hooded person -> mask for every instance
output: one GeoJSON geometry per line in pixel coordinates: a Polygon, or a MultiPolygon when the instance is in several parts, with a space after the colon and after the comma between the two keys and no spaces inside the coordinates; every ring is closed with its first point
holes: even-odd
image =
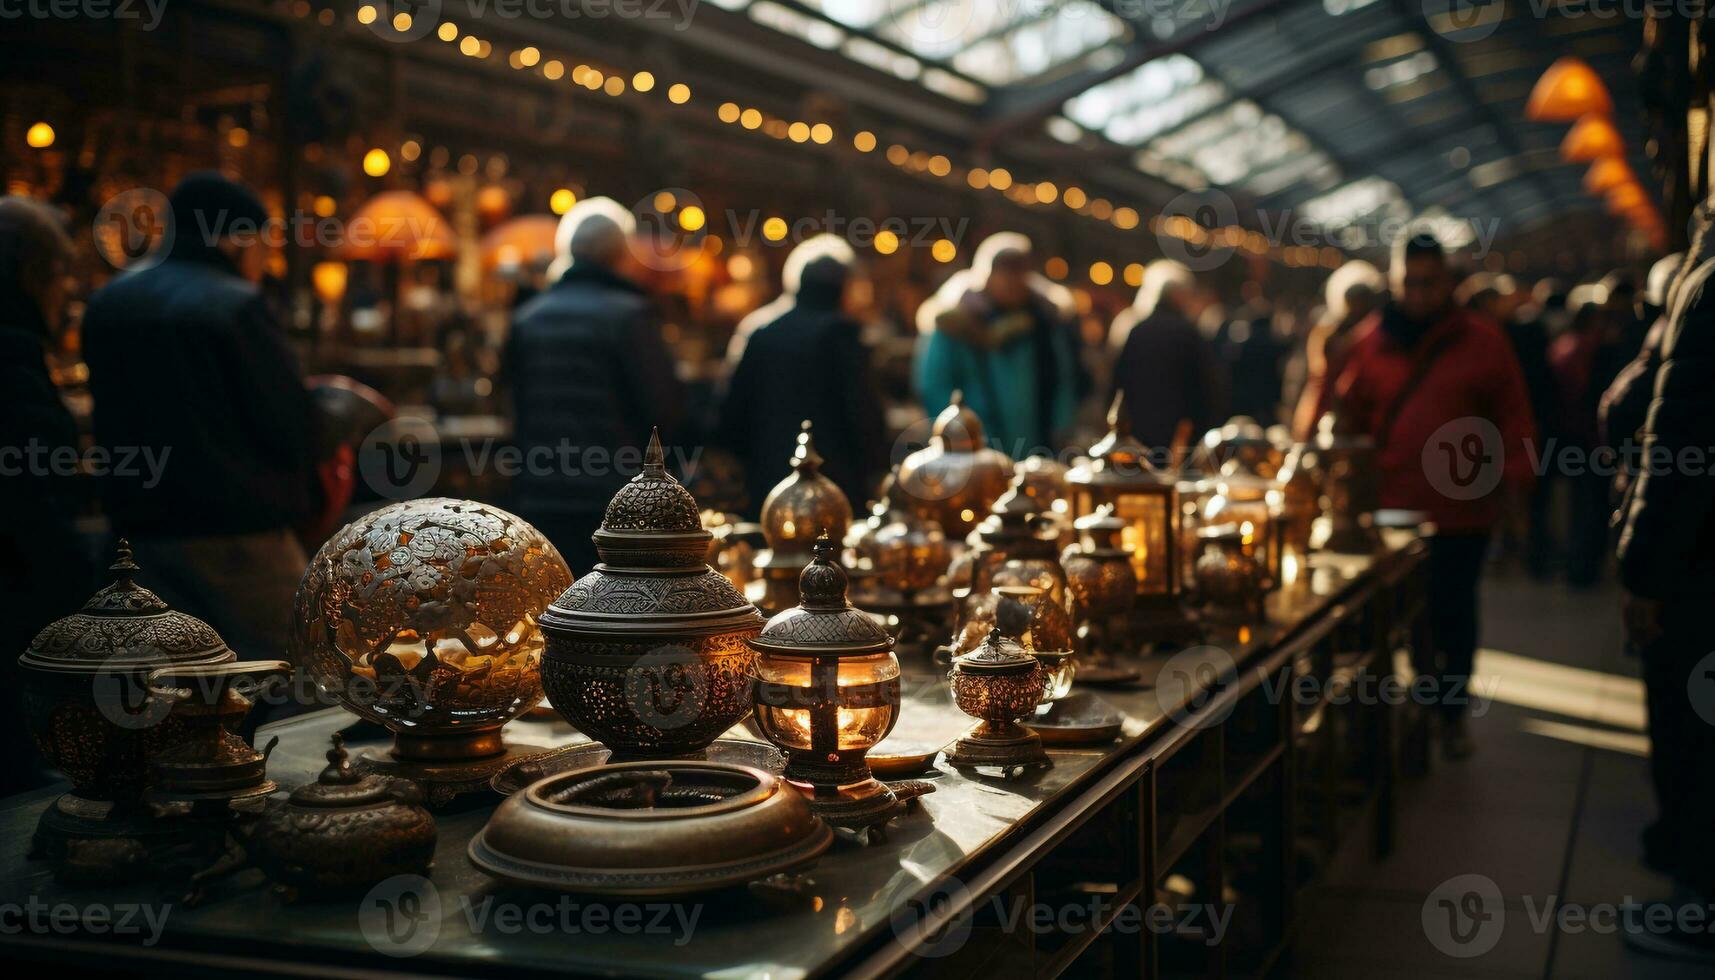
{"type": "Polygon", "coordinates": [[[726,354],[729,373],[719,415],[717,440],[743,463],[749,513],[754,514],[771,488],[790,472],[789,461],[802,420],[811,421],[816,449],[825,460],[821,471],[836,483],[858,509],[869,499],[888,464],[885,423],[872,376],[870,354],[861,341],[861,327],[846,313],[847,286],[857,276],[856,255],[848,244],[834,235],[818,235],[798,245],[785,261],[782,296],[751,313],[739,325],[726,354]]]}
{"type": "Polygon", "coordinates": [[[1215,300],[1184,264],[1162,258],[1147,265],[1134,304],[1116,316],[1109,333],[1109,347],[1118,352],[1114,369],[1114,389],[1123,394],[1134,436],[1159,457],[1182,439],[1187,443],[1226,418],[1226,381],[1213,349],[1196,324],[1215,300]]]}
{"type": "Polygon", "coordinates": [[[516,446],[529,458],[552,460],[551,464],[526,466],[512,479],[513,509],[549,537],[578,574],[588,570],[597,558],[591,538],[612,495],[637,472],[652,426],[659,427],[664,446],[676,446],[684,416],[684,396],[651,299],[640,283],[633,214],[608,197],[581,201],[566,213],[557,230],[552,286],[517,309],[503,354],[502,376],[511,391],[516,446]]]}
{"type": "Polygon", "coordinates": [[[158,264],[121,275],[91,298],[82,323],[82,350],[89,370],[95,440],[114,459],[132,459],[103,478],[103,501],[115,533],[128,538],[152,588],[177,609],[208,621],[243,658],[274,658],[284,651],[295,590],[308,558],[295,530],[318,515],[321,493],[316,470],[316,411],[277,317],[258,287],[267,256],[268,211],[251,189],[211,171],[188,175],[169,195],[171,244],[158,264]]]}
{"type": "Polygon", "coordinates": [[[1052,452],[1064,430],[1071,424],[1086,383],[1078,356],[1074,306],[1067,291],[1032,271],[1033,247],[1028,237],[1007,231],[990,236],[979,245],[970,269],[956,273],[917,310],[919,339],[914,378],[926,411],[933,416],[947,406],[955,389],[963,392],[964,403],[981,419],[990,444],[1016,458],[1052,452]]]}

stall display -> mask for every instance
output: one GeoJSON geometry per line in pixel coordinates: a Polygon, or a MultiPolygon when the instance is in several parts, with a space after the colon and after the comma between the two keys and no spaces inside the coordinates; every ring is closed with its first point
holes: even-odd
{"type": "Polygon", "coordinates": [[[1350,432],[1335,413],[1329,411],[1319,419],[1313,444],[1321,460],[1323,511],[1314,523],[1313,547],[1342,554],[1371,554],[1379,547],[1380,539],[1374,524],[1374,513],[1380,507],[1375,442],[1369,436],[1350,432]]]}
{"type": "Polygon", "coordinates": [[[150,696],[170,701],[172,711],[185,725],[186,739],[153,757],[147,799],[160,803],[214,803],[241,809],[254,809],[278,787],[266,777],[266,760],[273,743],[260,752],[238,733],[252,707],[252,686],[290,674],[291,665],[284,661],[255,661],[213,665],[163,668],[150,672],[147,681],[150,696]]]}
{"type": "Polygon", "coordinates": [[[771,490],[761,506],[760,523],[768,548],[756,556],[756,568],[761,575],[759,586],[749,597],[761,609],[770,614],[791,607],[799,601],[796,590],[800,570],[811,560],[811,549],[820,534],[826,533],[843,542],[852,521],[852,506],[838,486],[819,471],[823,460],[813,446],[811,421],[804,420],[791,460],[792,472],[771,490]]]}
{"type": "Polygon", "coordinates": [[[1136,582],[1135,637],[1147,643],[1171,644],[1193,639],[1199,634],[1195,623],[1180,606],[1184,594],[1181,561],[1181,512],[1176,481],[1150,464],[1146,448],[1131,435],[1129,418],[1124,410],[1124,395],[1116,394],[1107,416],[1109,432],[1089,449],[1089,460],[1073,468],[1068,477],[1075,496],[1074,510],[1079,517],[1088,516],[1105,504],[1112,504],[1116,516],[1127,524],[1119,539],[1130,557],[1136,582]]]}
{"type": "Polygon", "coordinates": [[[852,557],[853,593],[867,610],[883,618],[894,633],[900,653],[919,651],[932,646],[950,625],[955,600],[946,580],[953,550],[939,524],[902,505],[897,483],[890,475],[869,516],[850,530],[845,542],[852,557]]]}
{"type": "Polygon", "coordinates": [[[1268,589],[1268,573],[1259,550],[1255,546],[1255,532],[1246,525],[1222,524],[1201,528],[1199,534],[1201,551],[1196,565],[1198,597],[1206,617],[1228,624],[1245,624],[1263,619],[1263,601],[1268,589]]]}
{"type": "Polygon", "coordinates": [[[1256,553],[1258,563],[1264,570],[1264,584],[1267,589],[1277,588],[1281,583],[1284,546],[1283,537],[1284,494],[1279,484],[1257,470],[1256,456],[1240,450],[1227,460],[1215,481],[1215,492],[1205,500],[1199,523],[1205,528],[1231,524],[1242,528],[1245,548],[1256,553]]]}
{"type": "Polygon", "coordinates": [[[288,656],[309,679],[353,713],[387,728],[395,737],[390,751],[361,753],[356,764],[423,782],[436,806],[466,792],[482,789],[502,764],[540,748],[507,745],[502,727],[541,700],[543,638],[537,623],[544,609],[573,579],[566,563],[546,537],[515,515],[486,504],[443,497],[391,504],[362,517],[335,534],[314,556],[297,591],[288,656]]]}
{"type": "Polygon", "coordinates": [[[749,644],[757,652],[756,723],[763,736],[787,754],[786,779],[807,793],[812,811],[837,827],[859,830],[888,822],[927,785],[919,784],[899,793],[872,776],[865,754],[889,735],[898,720],[900,697],[900,665],[893,652],[894,641],[874,619],[849,604],[847,572],[833,559],[833,544],[825,534],[815,543],[813,560],[802,569],[799,591],[802,604],[776,614],[749,644]]]}
{"type": "Polygon", "coordinates": [[[1300,442],[1293,445],[1276,477],[1281,489],[1280,532],[1283,553],[1281,575],[1283,585],[1296,585],[1306,580],[1315,522],[1322,516],[1319,459],[1315,449],[1306,443],[1300,442]]]}
{"type": "Polygon", "coordinates": [[[937,522],[948,535],[962,540],[1006,490],[1014,468],[1009,456],[987,445],[982,423],[974,411],[964,405],[962,391],[953,391],[948,407],[935,418],[928,446],[907,456],[898,466],[897,481],[902,493],[923,518],[937,522]]]}
{"type": "Polygon", "coordinates": [[[339,734],[335,733],[327,755],[328,765],[314,782],[296,788],[284,803],[271,809],[245,839],[250,856],[271,880],[292,899],[316,900],[360,895],[386,879],[399,874],[426,874],[434,857],[437,831],[433,816],[421,805],[422,791],[411,781],[360,771],[353,766],[339,734]]]}
{"type": "Polygon", "coordinates": [[[764,619],[727,579],[705,563],[711,534],[701,526],[696,499],[667,472],[658,433],[651,435],[641,472],[615,494],[593,539],[602,563],[575,582],[539,618],[544,636],[543,681],[550,703],[567,721],[620,756],[660,758],[700,751],[751,712],[754,653],[746,643],[760,631],[764,619]]]}
{"type": "Polygon", "coordinates": [[[515,884],[611,897],[675,896],[731,887],[801,869],[826,851],[833,841],[832,829],[812,812],[804,796],[780,778],[755,769],[703,761],[636,761],[588,768],[547,777],[503,801],[467,848],[471,863],[486,874],[515,884]]]}
{"type": "Polygon", "coordinates": [[[1004,600],[997,609],[997,623],[979,649],[954,659],[948,677],[958,710],[980,721],[956,740],[946,754],[948,764],[962,768],[995,768],[1010,777],[1027,768],[1051,765],[1038,734],[1018,723],[1034,713],[1044,691],[1043,667],[1018,639],[1027,627],[1030,612],[1015,600],[1004,600]]]}

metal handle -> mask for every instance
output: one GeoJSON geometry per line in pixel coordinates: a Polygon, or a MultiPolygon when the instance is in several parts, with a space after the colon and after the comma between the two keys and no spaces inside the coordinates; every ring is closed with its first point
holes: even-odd
{"type": "Polygon", "coordinates": [[[176,701],[184,701],[200,695],[208,703],[215,703],[231,688],[243,681],[291,674],[292,665],[286,661],[272,660],[161,668],[151,671],[145,679],[150,694],[176,701]]]}

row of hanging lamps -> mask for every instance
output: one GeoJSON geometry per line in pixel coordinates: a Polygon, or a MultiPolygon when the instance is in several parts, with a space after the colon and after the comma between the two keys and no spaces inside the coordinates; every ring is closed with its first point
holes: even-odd
{"type": "Polygon", "coordinates": [[[1569,162],[1592,164],[1584,179],[1584,189],[1593,196],[1604,198],[1608,212],[1627,221],[1632,227],[1645,234],[1658,250],[1666,245],[1665,224],[1646,190],[1625,159],[1625,142],[1611,120],[1614,102],[1600,76],[1584,60],[1569,55],[1556,60],[1535,84],[1526,106],[1526,117],[1537,122],[1573,122],[1560,145],[1561,156],[1569,162]]]}

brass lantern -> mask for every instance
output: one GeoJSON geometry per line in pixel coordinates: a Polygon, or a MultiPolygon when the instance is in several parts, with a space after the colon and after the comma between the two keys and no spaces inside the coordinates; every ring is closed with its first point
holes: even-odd
{"type": "Polygon", "coordinates": [[[767,613],[788,608],[798,602],[796,588],[800,570],[811,560],[811,547],[823,531],[842,541],[852,520],[852,506],[838,486],[819,472],[823,461],[813,446],[810,420],[804,420],[791,461],[792,472],[769,492],[761,508],[762,532],[769,548],[757,556],[756,565],[762,576],[761,585],[748,597],[767,613]]]}
{"type": "Polygon", "coordinates": [[[1277,482],[1262,475],[1254,466],[1253,457],[1240,452],[1228,459],[1216,480],[1216,492],[1205,503],[1201,518],[1203,527],[1216,527],[1229,524],[1239,528],[1246,553],[1253,553],[1262,569],[1265,586],[1271,590],[1280,584],[1282,574],[1284,493],[1277,482]]]}
{"type": "Polygon", "coordinates": [[[1093,514],[1104,505],[1112,505],[1115,516],[1127,524],[1119,537],[1130,558],[1136,581],[1136,608],[1141,616],[1142,637],[1149,641],[1172,642],[1194,636],[1197,630],[1179,607],[1183,591],[1178,486],[1172,477],[1157,470],[1148,460],[1146,448],[1132,436],[1121,393],[1116,396],[1108,414],[1109,432],[1089,449],[1089,459],[1073,469],[1068,478],[1074,493],[1076,514],[1081,517],[1093,514]]]}
{"type": "Polygon", "coordinates": [[[813,812],[837,827],[862,828],[885,822],[902,809],[893,790],[873,777],[865,754],[887,736],[897,721],[900,705],[900,664],[893,652],[894,641],[876,620],[849,604],[847,572],[833,559],[833,545],[825,533],[815,543],[812,560],[802,569],[799,587],[802,604],[775,615],[749,644],[756,652],[755,723],[764,736],[787,754],[785,778],[807,792],[813,812]]]}
{"type": "Polygon", "coordinates": [[[934,421],[929,446],[907,456],[898,467],[898,486],[921,516],[939,523],[950,538],[963,539],[1004,492],[1012,475],[1012,462],[1007,455],[987,445],[981,419],[963,403],[962,391],[954,391],[948,406],[934,421]]]}
{"type": "Polygon", "coordinates": [[[1380,505],[1375,442],[1371,437],[1350,431],[1333,412],[1321,416],[1313,443],[1320,459],[1323,476],[1321,486],[1326,512],[1316,520],[1314,541],[1317,546],[1333,552],[1361,554],[1373,552],[1380,542],[1373,522],[1374,512],[1380,505]]]}

